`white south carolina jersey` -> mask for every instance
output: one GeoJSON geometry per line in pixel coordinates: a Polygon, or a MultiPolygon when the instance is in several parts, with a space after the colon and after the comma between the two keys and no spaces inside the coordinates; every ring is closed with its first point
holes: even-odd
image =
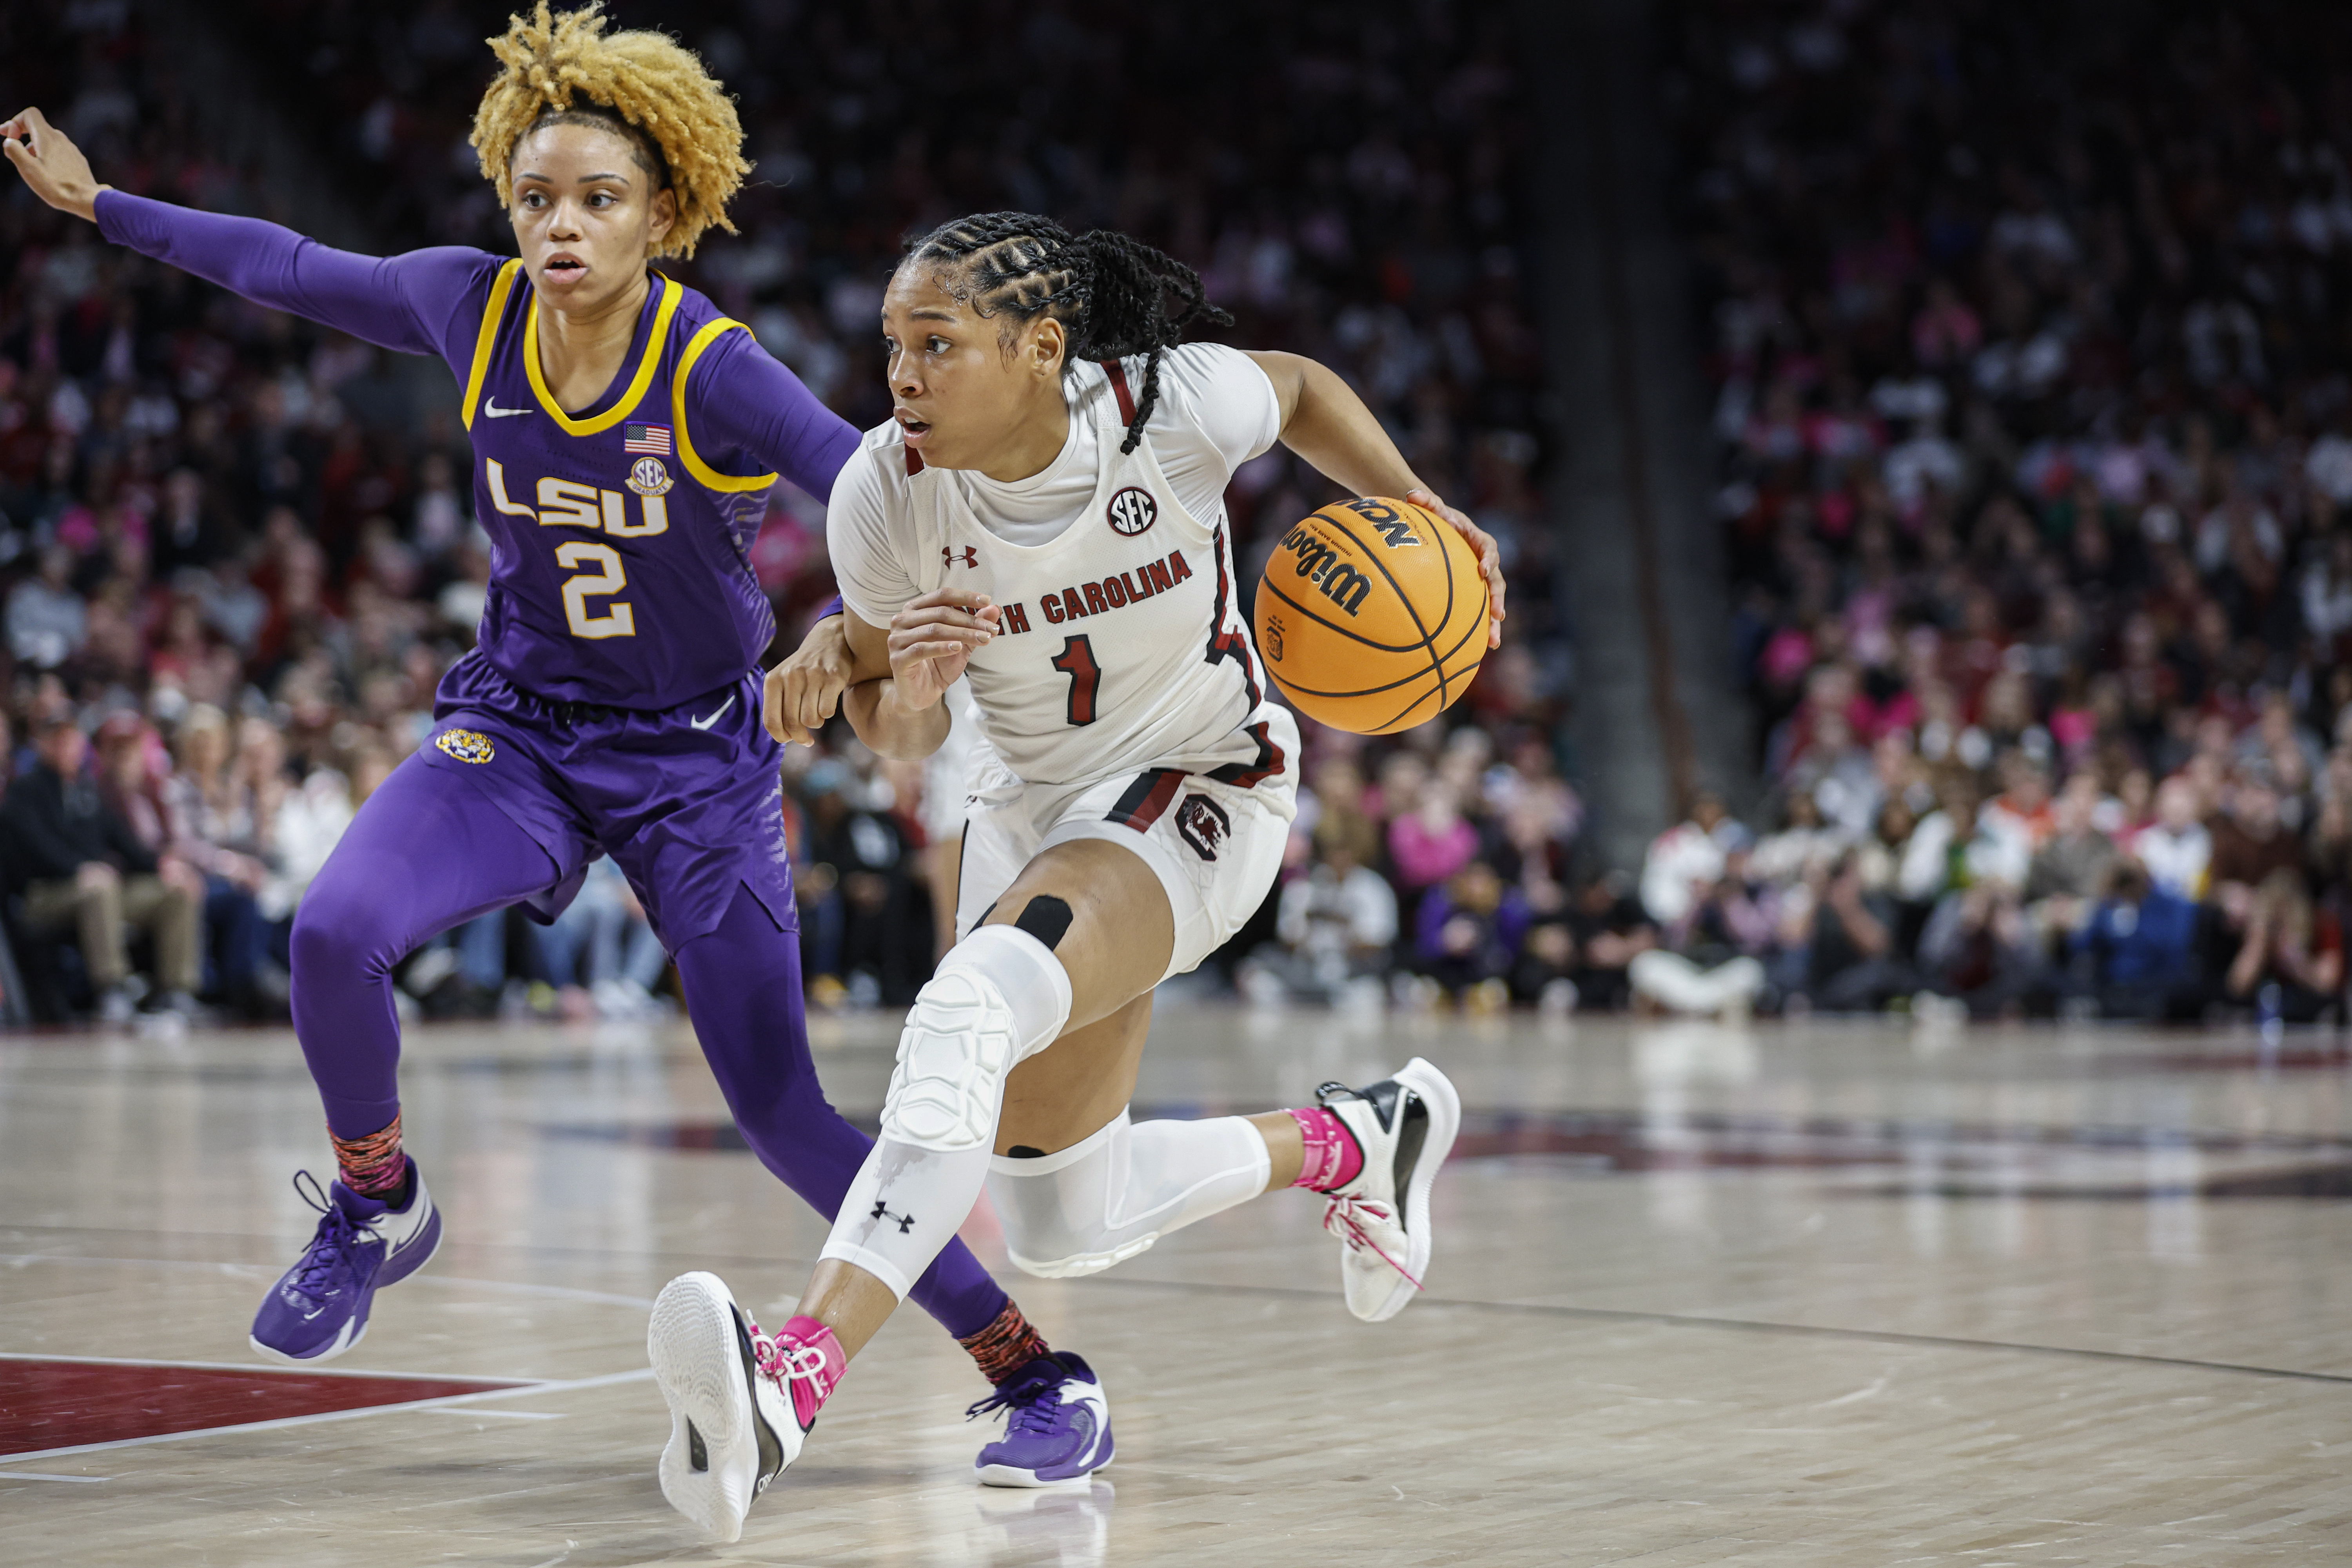
{"type": "Polygon", "coordinates": [[[1014,778],[1031,785],[1080,785],[1141,770],[1195,774],[1245,788],[1296,769],[1297,729],[1287,710],[1269,700],[1219,500],[1234,463],[1271,445],[1278,420],[1271,385],[1246,357],[1217,345],[1187,345],[1162,356],[1162,400],[1132,454],[1119,451],[1143,361],[1076,366],[1066,378],[1073,435],[1062,458],[1034,479],[1010,486],[963,471],[927,468],[893,421],[871,431],[835,484],[828,521],[829,549],[846,607],[881,627],[914,596],[947,586],[988,594],[1002,611],[1001,631],[966,668],[983,744],[1014,778]],[[1246,432],[1214,443],[1194,424],[1194,399],[1171,393],[1180,375],[1193,389],[1216,380],[1262,397],[1234,414],[1246,432]],[[1184,505],[1154,454],[1153,433],[1164,421],[1194,463],[1187,489],[1209,499],[1207,521],[1184,505]],[[1051,484],[1068,501],[991,528],[982,513],[1022,501],[1024,486],[1051,484]],[[1092,487],[1069,467],[1092,448],[1092,487]]]}

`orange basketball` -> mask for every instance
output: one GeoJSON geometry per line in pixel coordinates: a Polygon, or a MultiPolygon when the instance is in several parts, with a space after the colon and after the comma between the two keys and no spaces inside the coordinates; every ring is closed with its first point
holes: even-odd
{"type": "Polygon", "coordinates": [[[1340,730],[1372,735],[1407,730],[1442,712],[1465,691],[1486,649],[1489,600],[1476,556],[1456,529],[1422,508],[1402,500],[1370,498],[1328,505],[1287,530],[1265,569],[1255,595],[1254,622],[1260,648],[1277,683],[1301,712],[1340,730]]]}

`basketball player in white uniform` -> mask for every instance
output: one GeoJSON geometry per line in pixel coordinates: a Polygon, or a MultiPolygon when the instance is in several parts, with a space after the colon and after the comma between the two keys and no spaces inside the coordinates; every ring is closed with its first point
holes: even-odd
{"type": "MultiPolygon", "coordinates": [[[[1478,550],[1499,623],[1505,595],[1493,541],[1424,489],[1371,414],[1335,374],[1300,357],[1181,342],[1185,327],[1209,310],[1194,274],[1147,246],[1101,231],[1078,238],[1031,215],[994,213],[948,225],[913,246],[883,305],[895,419],[868,434],[835,484],[827,521],[851,681],[842,703],[861,738],[886,756],[928,757],[947,736],[946,689],[967,676],[978,718],[954,945],[908,1014],[876,1147],[843,1206],[796,1318],[753,1355],[726,1286],[704,1272],[673,1280],[656,1307],[648,1345],[674,1417],[663,1485],[681,1511],[730,1540],[752,1496],[789,1462],[844,1370],[963,1221],[986,1184],[1017,1266],[1047,1278],[1092,1274],[1135,1255],[1171,1231],[1279,1186],[1324,1194],[1349,1308],[1368,1321],[1392,1317],[1421,1286],[1431,1253],[1429,1189],[1459,1127],[1459,1100],[1443,1074],[1421,1058],[1362,1090],[1328,1083],[1315,1106],[1248,1117],[1131,1122],[1127,1111],[1158,983],[1196,966],[1248,920],[1272,887],[1295,806],[1298,731],[1271,694],[1251,637],[1221,499],[1234,468],[1279,440],[1359,494],[1405,496],[1446,517],[1478,550]]],[[[1024,1478],[1073,1479],[1109,1460],[1108,1405],[1083,1363],[1002,1446],[1024,1478]]],[[[808,693],[771,683],[771,728],[804,730],[808,693]]]]}

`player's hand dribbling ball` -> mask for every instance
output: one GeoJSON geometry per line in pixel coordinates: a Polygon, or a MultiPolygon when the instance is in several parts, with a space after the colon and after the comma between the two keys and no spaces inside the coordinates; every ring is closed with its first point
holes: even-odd
{"type": "Polygon", "coordinates": [[[1369,735],[1411,729],[1441,712],[1465,691],[1488,647],[1489,597],[1478,557],[1454,526],[1411,501],[1369,498],[1328,505],[1287,530],[1277,545],[1257,586],[1253,619],[1259,647],[1276,683],[1300,712],[1334,728],[1369,735]]]}

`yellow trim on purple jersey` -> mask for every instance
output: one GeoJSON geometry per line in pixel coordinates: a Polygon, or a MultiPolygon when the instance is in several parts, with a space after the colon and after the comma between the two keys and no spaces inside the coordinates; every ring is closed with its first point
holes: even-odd
{"type": "Polygon", "coordinates": [[[746,477],[727,476],[709,467],[695,450],[688,433],[686,405],[686,394],[689,374],[697,360],[725,331],[740,329],[749,333],[750,329],[738,321],[719,316],[700,328],[684,349],[672,379],[672,401],[677,455],[696,480],[709,489],[744,493],[766,489],[778,481],[777,473],[746,477]]]}
{"type": "Polygon", "coordinates": [[[523,265],[519,258],[506,262],[495,276],[478,328],[461,412],[464,426],[470,431],[496,337],[497,328],[511,288],[523,265]]]}
{"type": "Polygon", "coordinates": [[[564,433],[573,436],[593,436],[613,427],[635,410],[647,389],[658,365],[671,320],[680,303],[683,290],[678,283],[656,273],[663,287],[662,297],[636,370],[626,391],[604,413],[587,419],[574,419],[562,410],[545,384],[538,352],[535,308],[527,310],[521,356],[530,384],[541,405],[564,433]]]}

